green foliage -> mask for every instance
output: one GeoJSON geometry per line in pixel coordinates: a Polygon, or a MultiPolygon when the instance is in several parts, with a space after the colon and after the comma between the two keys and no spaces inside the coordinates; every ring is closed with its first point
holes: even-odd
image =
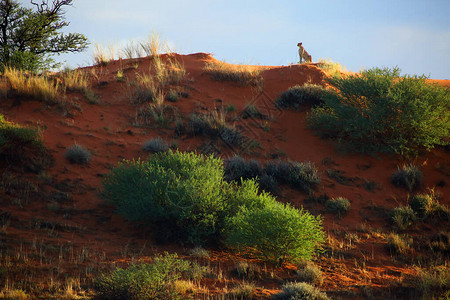
{"type": "Polygon", "coordinates": [[[415,213],[411,207],[409,206],[401,206],[393,209],[390,214],[390,217],[392,221],[397,228],[401,230],[404,230],[413,225],[417,218],[415,213]]]}
{"type": "Polygon", "coordinates": [[[398,167],[398,171],[391,176],[391,182],[396,186],[401,186],[407,188],[410,192],[417,188],[421,187],[423,183],[423,176],[422,172],[419,167],[412,164],[409,164],[402,167],[398,167]]]}
{"type": "Polygon", "coordinates": [[[69,160],[70,163],[79,164],[86,164],[90,161],[91,155],[91,153],[86,149],[82,146],[77,144],[75,144],[70,147],[67,150],[65,154],[65,158],[69,160]]]}
{"type": "MultiPolygon", "coordinates": [[[[117,268],[109,274],[105,274],[99,277],[95,283],[95,289],[99,299],[181,299],[181,295],[176,290],[174,285],[175,281],[184,278],[191,279],[189,275],[191,269],[199,269],[198,264],[180,259],[176,254],[170,255],[166,253],[165,256],[156,256],[151,264],[146,263],[132,264],[126,269],[117,268]]],[[[197,280],[201,278],[194,278],[197,280]]]]}
{"type": "Polygon", "coordinates": [[[283,285],[282,288],[282,293],[274,295],[274,299],[283,300],[301,300],[305,299],[312,300],[327,300],[331,299],[325,294],[327,293],[322,292],[317,288],[307,283],[303,282],[291,282],[283,285]]]}
{"type": "Polygon", "coordinates": [[[223,198],[222,188],[223,172],[222,161],[211,156],[207,157],[191,153],[185,153],[168,151],[155,154],[146,161],[123,161],[107,175],[103,183],[103,195],[108,202],[116,206],[118,212],[130,220],[159,224],[168,235],[175,235],[181,239],[195,244],[218,239],[221,227],[221,218],[225,205],[223,198]]]}
{"type": "Polygon", "coordinates": [[[348,212],[348,209],[349,211],[351,205],[349,200],[343,197],[340,197],[336,198],[330,199],[325,202],[325,205],[328,211],[338,214],[340,216],[348,212]]]}
{"type": "Polygon", "coordinates": [[[419,218],[425,219],[434,215],[435,215],[444,221],[450,221],[450,211],[447,206],[443,205],[444,204],[439,203],[439,195],[432,190],[428,193],[420,194],[415,195],[410,199],[409,204],[412,210],[416,213],[419,218]]]}
{"type": "Polygon", "coordinates": [[[58,31],[70,24],[64,20],[64,6],[72,5],[72,0],[54,0],[50,6],[46,0],[41,3],[35,3],[35,9],[27,8],[23,7],[17,0],[0,1],[0,13],[1,17],[0,24],[0,71],[7,65],[15,68],[31,70],[47,69],[55,66],[53,61],[49,55],[70,52],[76,52],[84,50],[88,44],[87,39],[84,35],[76,33],[71,33],[65,34],[58,31]]]}
{"type": "Polygon", "coordinates": [[[287,204],[285,205],[272,199],[268,199],[262,209],[249,209],[243,208],[233,217],[231,230],[227,242],[231,246],[240,248],[244,248],[256,256],[281,265],[287,261],[295,261],[301,259],[311,259],[316,251],[324,241],[324,234],[322,230],[322,221],[320,217],[316,217],[301,209],[299,210],[287,204]]]}
{"type": "Polygon", "coordinates": [[[310,105],[315,106],[319,105],[323,103],[323,96],[326,89],[320,85],[306,83],[303,85],[298,85],[291,87],[287,90],[282,93],[276,100],[275,104],[278,108],[285,109],[291,109],[298,110],[302,105],[306,104],[310,105]]]}
{"type": "Polygon", "coordinates": [[[357,152],[368,153],[379,152],[405,154],[415,154],[422,149],[430,149],[437,145],[447,145],[446,139],[450,134],[450,91],[438,85],[428,83],[425,76],[407,76],[401,77],[399,68],[388,69],[373,68],[356,75],[349,75],[341,78],[335,77],[328,79],[330,84],[334,86],[337,90],[328,90],[324,96],[324,105],[313,109],[308,119],[310,127],[316,130],[324,136],[335,138],[357,152]]]}

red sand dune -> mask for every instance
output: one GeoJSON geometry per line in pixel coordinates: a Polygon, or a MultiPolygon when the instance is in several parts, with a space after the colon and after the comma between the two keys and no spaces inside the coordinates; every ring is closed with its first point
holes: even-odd
{"type": "MultiPolygon", "coordinates": [[[[385,246],[384,239],[356,231],[363,225],[384,229],[387,233],[390,227],[381,212],[407,203],[408,194],[406,190],[394,187],[390,182],[390,177],[404,161],[398,157],[382,155],[378,157],[343,154],[338,153],[331,142],[320,138],[307,128],[305,118],[308,112],[279,111],[273,106],[273,102],[279,94],[291,86],[308,82],[324,84],[325,73],[313,64],[256,67],[263,68],[264,85],[263,92],[229,82],[212,81],[203,71],[204,63],[216,60],[205,52],[188,55],[174,55],[187,69],[187,80],[189,87],[189,98],[182,98],[174,104],[184,115],[199,109],[212,109],[221,103],[225,105],[234,104],[238,113],[250,102],[273,116],[268,132],[245,123],[236,123],[243,128],[243,133],[258,141],[262,148],[256,158],[263,161],[272,154],[280,154],[291,160],[313,162],[318,167],[322,181],[318,194],[326,193],[331,197],[344,196],[352,202],[349,214],[340,219],[326,212],[322,205],[304,204],[307,195],[288,189],[284,190],[278,201],[289,202],[298,207],[305,205],[315,213],[323,213],[325,230],[339,240],[343,240],[342,232],[356,234],[359,238],[354,249],[346,249],[356,258],[342,259],[319,259],[318,263],[325,275],[324,290],[354,289],[361,285],[388,286],[391,279],[398,279],[404,274],[413,274],[414,270],[392,260],[385,246]],[[354,185],[342,185],[326,176],[326,169],[341,170],[345,176],[374,181],[380,187],[370,191],[354,185]],[[355,259],[365,259],[365,270],[355,265],[355,259]]],[[[174,138],[173,130],[141,128],[132,126],[137,111],[127,96],[128,86],[126,82],[116,82],[115,77],[119,69],[125,68],[124,76],[133,81],[136,72],[148,72],[150,59],[143,58],[136,70],[126,61],[116,61],[101,69],[96,67],[98,79],[93,79],[93,89],[100,97],[99,104],[88,104],[82,95],[77,93],[67,93],[67,100],[74,101],[80,105],[81,111],[73,110],[71,116],[64,116],[53,108],[45,108],[43,104],[32,100],[25,100],[18,106],[11,106],[11,101],[2,101],[0,111],[9,120],[26,125],[44,125],[43,138],[55,159],[55,165],[47,171],[48,176],[59,182],[66,181],[76,186],[69,192],[74,201],[70,205],[73,212],[69,220],[61,213],[49,211],[47,202],[32,201],[22,209],[5,203],[1,209],[12,213],[17,219],[25,222],[35,218],[57,222],[79,228],[81,233],[63,232],[56,237],[42,235],[38,231],[10,226],[7,230],[8,238],[16,241],[20,239],[31,241],[35,239],[57,244],[71,243],[77,249],[85,248],[94,253],[104,253],[98,264],[119,259],[125,245],[132,245],[137,249],[144,248],[147,256],[165,250],[183,252],[180,246],[153,246],[146,234],[114,213],[112,208],[104,205],[95,190],[101,187],[102,174],[107,173],[109,168],[120,160],[147,156],[140,148],[144,141],[159,136],[170,141],[175,139],[180,150],[196,150],[203,138],[174,138]],[[64,157],[65,149],[75,143],[83,145],[95,153],[87,166],[69,164],[64,157]],[[99,88],[97,82],[108,82],[99,88]]],[[[413,160],[422,167],[425,181],[424,188],[433,188],[443,195],[442,203],[450,205],[450,187],[448,175],[444,175],[442,170],[450,171],[450,153],[439,150],[434,150],[413,160]],[[443,180],[447,182],[446,186],[438,187],[438,183],[443,180]]],[[[220,261],[224,270],[234,267],[233,254],[213,250],[212,261],[220,261]]],[[[280,287],[276,281],[259,283],[267,289],[259,291],[261,296],[272,293],[280,287]]],[[[433,226],[424,224],[423,229],[429,231],[437,231],[433,226]]],[[[450,80],[436,80],[441,85],[450,86],[450,80]]],[[[214,288],[211,283],[211,293],[220,292],[220,285],[214,288]]],[[[223,158],[232,155],[233,151],[223,151],[223,158]]],[[[53,189],[47,186],[47,193],[53,189]]]]}

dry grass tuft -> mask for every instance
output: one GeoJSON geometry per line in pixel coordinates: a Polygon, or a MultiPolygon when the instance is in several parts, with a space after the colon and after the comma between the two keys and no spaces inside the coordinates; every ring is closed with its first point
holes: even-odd
{"type": "Polygon", "coordinates": [[[322,59],[322,58],[318,60],[317,66],[323,70],[328,76],[335,76],[340,77],[342,73],[346,73],[347,72],[346,68],[339,63],[335,62],[334,62],[330,59],[322,59]]]}
{"type": "Polygon", "coordinates": [[[262,70],[250,66],[242,65],[232,65],[219,61],[214,62],[207,62],[203,70],[206,74],[210,75],[213,80],[222,81],[227,81],[236,82],[244,86],[252,86],[261,88],[263,84],[262,70]]]}

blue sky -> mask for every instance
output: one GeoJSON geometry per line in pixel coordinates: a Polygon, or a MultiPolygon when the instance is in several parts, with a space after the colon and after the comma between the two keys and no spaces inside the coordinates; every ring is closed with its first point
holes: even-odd
{"type": "MultiPolygon", "coordinates": [[[[200,0],[182,1],[168,0],[164,1],[142,0],[74,0],[74,6],[66,9],[67,20],[71,23],[66,31],[84,33],[91,42],[124,44],[131,40],[140,40],[155,31],[172,45],[178,53],[186,54],[198,52],[210,52],[218,59],[233,63],[245,63],[265,65],[287,65],[298,61],[297,44],[300,40],[316,62],[320,58],[328,58],[340,63],[349,70],[358,71],[362,68],[399,66],[404,74],[424,74],[436,79],[450,79],[450,0],[444,0],[309,0],[281,0],[275,1],[257,0],[200,0]]],[[[92,64],[92,51],[79,54],[63,55],[56,59],[64,59],[73,67],[92,64]]]]}

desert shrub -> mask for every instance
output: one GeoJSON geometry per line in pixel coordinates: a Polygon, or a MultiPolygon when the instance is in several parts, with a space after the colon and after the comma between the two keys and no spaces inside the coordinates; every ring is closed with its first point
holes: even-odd
{"type": "Polygon", "coordinates": [[[278,108],[285,109],[291,109],[298,110],[301,106],[305,104],[315,106],[319,105],[323,103],[322,97],[326,89],[320,85],[306,83],[303,85],[298,85],[291,87],[282,93],[276,100],[275,104],[278,108]]]}
{"type": "Polygon", "coordinates": [[[68,148],[65,154],[65,158],[69,160],[70,163],[81,164],[86,164],[90,161],[91,155],[91,153],[87,149],[80,145],[76,144],[74,144],[68,148]]]}
{"type": "Polygon", "coordinates": [[[261,74],[261,69],[257,69],[253,67],[249,66],[240,65],[236,66],[227,64],[222,62],[217,61],[215,62],[207,62],[203,70],[206,74],[210,75],[211,79],[218,81],[229,81],[238,83],[244,86],[249,86],[262,87],[263,83],[263,78],[261,74]]]}
{"type": "Polygon", "coordinates": [[[340,64],[341,63],[334,62],[330,59],[322,59],[322,58],[318,60],[317,66],[330,76],[336,76],[340,77],[342,73],[346,72],[346,71],[345,67],[340,64]]]}
{"type": "Polygon", "coordinates": [[[194,248],[189,251],[189,255],[196,258],[201,258],[205,259],[210,257],[210,255],[209,251],[199,246],[194,248]]]}
{"type": "Polygon", "coordinates": [[[233,271],[237,276],[237,277],[248,280],[253,280],[257,278],[260,278],[263,272],[263,271],[258,265],[251,263],[246,262],[248,261],[240,261],[236,263],[234,268],[233,271]]]}
{"type": "Polygon", "coordinates": [[[191,115],[190,120],[188,126],[190,132],[194,135],[204,135],[208,136],[213,139],[218,138],[222,139],[226,144],[231,146],[236,145],[240,145],[242,141],[243,137],[241,133],[235,128],[226,122],[226,118],[223,113],[215,111],[209,114],[195,114],[191,115]]]}
{"type": "Polygon", "coordinates": [[[177,102],[179,97],[179,96],[178,92],[174,90],[170,90],[166,97],[166,101],[167,100],[171,102],[177,102]]]}
{"type": "Polygon", "coordinates": [[[339,198],[334,198],[330,199],[325,202],[325,205],[328,211],[336,214],[340,216],[341,216],[346,213],[347,213],[350,208],[351,205],[349,200],[343,197],[337,197],[339,198]]]}
{"type": "Polygon", "coordinates": [[[398,167],[398,171],[391,176],[391,181],[395,186],[399,186],[407,188],[410,192],[417,188],[421,187],[423,183],[423,176],[422,172],[419,167],[412,164],[409,164],[402,167],[398,167]]]}
{"type": "Polygon", "coordinates": [[[176,254],[170,255],[165,253],[165,256],[155,256],[153,263],[145,263],[133,264],[125,269],[118,268],[108,274],[101,275],[95,282],[94,287],[97,293],[98,299],[179,299],[181,295],[180,296],[174,284],[178,279],[190,279],[189,276],[190,269],[195,268],[197,264],[192,262],[186,261],[178,258],[176,254]]]}
{"type": "Polygon", "coordinates": [[[261,176],[258,181],[260,188],[265,191],[268,192],[272,193],[273,195],[277,195],[280,193],[277,181],[276,180],[273,176],[265,174],[261,176]]]}
{"type": "Polygon", "coordinates": [[[416,275],[409,277],[406,281],[407,285],[411,287],[418,292],[419,295],[424,299],[448,299],[450,288],[450,269],[445,265],[426,268],[418,268],[416,275]]]}
{"type": "Polygon", "coordinates": [[[235,299],[253,299],[254,295],[256,291],[256,287],[254,283],[250,283],[242,282],[237,285],[232,289],[231,294],[235,299]]]}
{"type": "Polygon", "coordinates": [[[145,152],[154,153],[167,151],[169,148],[168,144],[159,137],[157,137],[157,138],[146,141],[143,145],[142,148],[145,152]]]}
{"type": "Polygon", "coordinates": [[[247,161],[239,155],[236,155],[231,158],[226,159],[225,164],[224,173],[225,171],[225,178],[229,181],[240,181],[242,177],[242,179],[249,179],[259,177],[263,175],[263,170],[261,164],[257,161],[253,159],[247,161]]]}
{"type": "Polygon", "coordinates": [[[399,68],[388,69],[376,68],[364,71],[360,74],[328,78],[329,83],[336,89],[329,89],[324,95],[324,105],[313,109],[308,118],[309,126],[316,130],[324,136],[333,137],[342,142],[352,150],[364,153],[383,152],[387,153],[410,154],[415,154],[421,149],[430,149],[437,145],[447,145],[446,139],[450,134],[450,91],[443,87],[428,83],[425,76],[407,76],[401,77],[399,68]]]}
{"type": "Polygon", "coordinates": [[[411,208],[417,215],[419,217],[423,219],[435,215],[441,219],[449,221],[450,219],[450,213],[449,208],[439,202],[439,195],[432,190],[428,193],[420,194],[415,195],[410,199],[409,204],[411,208]]]}
{"type": "Polygon", "coordinates": [[[326,300],[331,299],[325,294],[327,293],[322,292],[317,288],[307,283],[303,282],[291,282],[283,285],[282,288],[282,293],[274,295],[274,299],[283,300],[300,300],[304,299],[313,300],[326,300]]]}
{"type": "Polygon", "coordinates": [[[211,156],[207,157],[193,153],[185,153],[169,151],[155,154],[146,161],[123,161],[107,175],[103,183],[103,195],[108,202],[116,206],[117,211],[127,219],[155,224],[161,227],[161,233],[167,234],[169,238],[177,237],[181,240],[196,244],[217,240],[220,236],[221,230],[221,218],[225,207],[222,188],[223,174],[222,161],[211,156]]]}
{"type": "Polygon", "coordinates": [[[391,211],[390,216],[391,220],[396,227],[401,230],[405,230],[406,229],[410,226],[414,224],[414,223],[417,218],[415,213],[411,207],[409,206],[401,206],[395,208],[391,211]]]}
{"type": "Polygon", "coordinates": [[[296,271],[298,279],[303,282],[307,282],[309,283],[321,285],[323,282],[323,278],[322,273],[319,267],[312,263],[307,262],[309,263],[306,263],[302,266],[296,271]]]}
{"type": "Polygon", "coordinates": [[[244,247],[248,251],[252,253],[256,256],[275,263],[282,264],[288,261],[295,261],[301,259],[310,259],[324,241],[324,234],[322,230],[322,221],[320,217],[315,217],[302,209],[298,210],[288,204],[284,205],[270,198],[261,209],[254,209],[242,208],[232,219],[232,224],[227,242],[231,246],[240,248],[244,247]]]}
{"type": "Polygon", "coordinates": [[[387,247],[393,255],[394,254],[398,254],[405,255],[411,252],[412,238],[410,238],[404,235],[400,235],[395,233],[391,233],[386,237],[387,247]]]}
{"type": "Polygon", "coordinates": [[[319,184],[320,180],[318,172],[313,163],[309,162],[295,162],[281,161],[276,162],[270,161],[265,164],[264,170],[267,175],[271,176],[275,179],[280,183],[284,183],[294,188],[307,192],[309,192],[315,188],[319,184]]]}
{"type": "Polygon", "coordinates": [[[5,120],[4,116],[0,114],[0,162],[4,161],[15,166],[21,166],[32,172],[37,172],[48,167],[52,162],[52,158],[45,146],[41,138],[39,129],[30,127],[25,127],[15,123],[5,120]]]}

